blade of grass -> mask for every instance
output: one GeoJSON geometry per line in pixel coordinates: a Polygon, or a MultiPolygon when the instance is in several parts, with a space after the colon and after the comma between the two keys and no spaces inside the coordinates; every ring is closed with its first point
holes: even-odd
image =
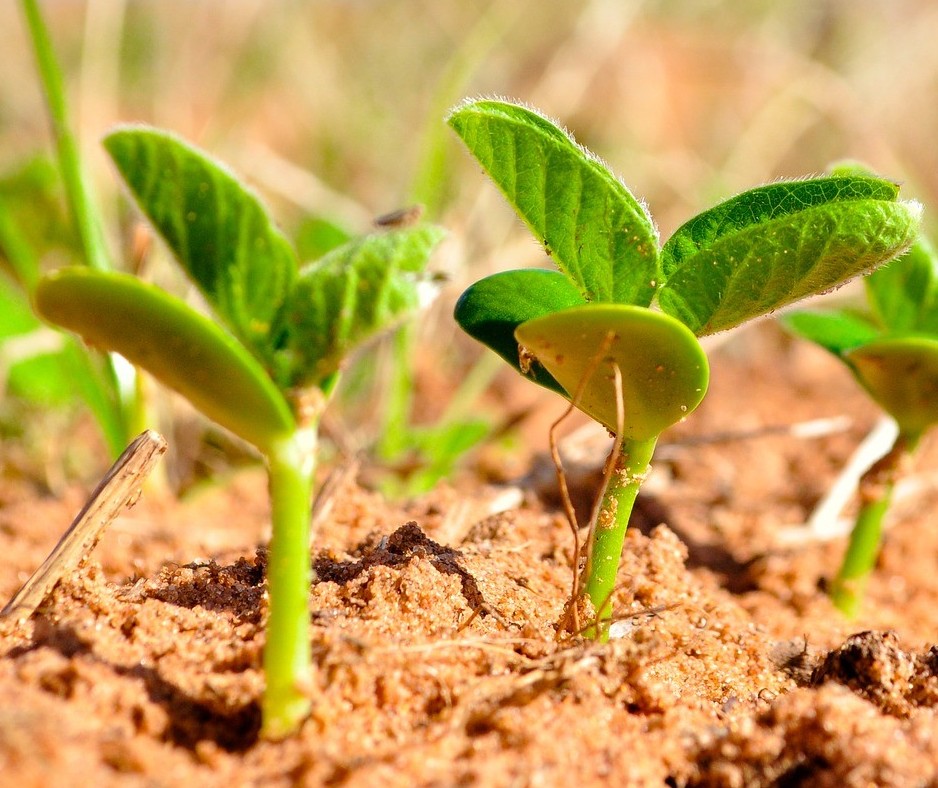
{"type": "Polygon", "coordinates": [[[71,129],[65,91],[61,71],[56,60],[49,32],[41,13],[37,0],[22,0],[21,4],[27,22],[45,96],[69,207],[79,235],[87,264],[98,270],[108,270],[112,268],[106,246],[100,219],[95,207],[90,182],[82,166],[77,141],[71,129]]]}

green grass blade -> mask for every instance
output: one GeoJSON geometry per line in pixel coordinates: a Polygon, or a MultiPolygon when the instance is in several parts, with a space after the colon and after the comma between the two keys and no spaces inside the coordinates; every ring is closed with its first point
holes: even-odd
{"type": "Polygon", "coordinates": [[[795,335],[813,342],[838,356],[848,350],[858,347],[879,337],[882,333],[866,319],[849,311],[826,311],[800,310],[781,316],[779,320],[785,328],[795,335]]]}
{"type": "Polygon", "coordinates": [[[779,183],[746,192],[697,216],[678,230],[662,249],[662,269],[666,280],[659,292],[660,307],[701,335],[727,329],[810,295],[826,291],[895,257],[909,247],[917,232],[922,207],[916,203],[896,202],[897,186],[887,181],[865,177],[833,177],[797,182],[779,183]]]}
{"type": "Polygon", "coordinates": [[[88,344],[118,353],[191,401],[202,413],[264,451],[274,440],[296,429],[288,404],[257,361],[229,334],[176,298],[129,275],[97,272],[84,268],[68,268],[41,279],[36,289],[35,304],[38,314],[51,323],[81,335],[88,344]]]}
{"type": "Polygon", "coordinates": [[[523,269],[497,273],[478,281],[467,289],[458,300],[454,314],[456,321],[465,332],[491,349],[518,371],[541,385],[566,396],[565,390],[536,359],[522,369],[519,358],[520,348],[514,332],[518,326],[534,318],[585,303],[579,291],[571,281],[558,272],[541,269],[523,269]]]}
{"type": "Polygon", "coordinates": [[[665,429],[680,421],[702,401],[709,384],[709,364],[700,343],[684,325],[666,315],[641,307],[587,304],[546,315],[521,324],[516,331],[517,338],[565,388],[570,398],[581,392],[577,407],[615,433],[618,419],[612,362],[617,364],[622,374],[625,424],[622,438],[629,441],[647,441],[655,438],[665,429]],[[592,372],[591,376],[581,391],[581,382],[592,372]],[[605,345],[604,356],[597,358],[605,345]]]}
{"type": "Polygon", "coordinates": [[[21,4],[25,15],[43,89],[58,155],[59,167],[69,206],[87,265],[99,270],[109,270],[111,266],[105,240],[100,214],[92,193],[92,184],[80,156],[79,146],[70,121],[63,75],[56,58],[47,26],[37,0],[22,0],[21,4]]]}
{"type": "Polygon", "coordinates": [[[419,307],[421,286],[427,281],[423,271],[433,250],[445,234],[439,227],[426,225],[361,237],[336,249],[302,269],[290,298],[281,315],[277,333],[285,337],[278,359],[279,376],[289,386],[318,384],[337,370],[342,360],[357,346],[419,307]]]}
{"type": "Polygon", "coordinates": [[[576,283],[586,300],[647,306],[653,298],[658,277],[658,236],[649,216],[624,185],[602,163],[551,122],[529,109],[507,102],[479,101],[462,105],[451,113],[447,120],[545,248],[560,269],[576,283]]]}
{"type": "Polygon", "coordinates": [[[264,362],[269,363],[276,340],[270,329],[298,274],[295,253],[287,240],[274,225],[261,203],[226,167],[169,133],[144,127],[123,127],[109,134],[103,142],[143,213],[148,217],[220,318],[264,362]]]}

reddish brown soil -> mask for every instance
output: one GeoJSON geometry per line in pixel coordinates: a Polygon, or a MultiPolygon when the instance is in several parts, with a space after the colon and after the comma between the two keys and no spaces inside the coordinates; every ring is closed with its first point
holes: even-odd
{"type": "MultiPolygon", "coordinates": [[[[836,362],[808,346],[791,344],[768,325],[745,331],[713,352],[713,388],[702,409],[665,437],[629,533],[615,605],[624,632],[606,646],[558,637],[556,626],[570,590],[572,539],[540,456],[520,483],[524,504],[503,514],[485,515],[500,489],[470,478],[400,506],[350,484],[338,491],[311,554],[319,575],[310,597],[315,667],[309,687],[315,712],[299,734],[279,744],[256,740],[263,640],[266,503],[263,474],[255,468],[181,503],[146,498],[113,525],[86,568],[66,579],[28,625],[0,624],[0,783],[11,785],[676,785],[938,785],[938,650],[930,649],[938,630],[938,533],[931,522],[938,495],[928,471],[938,465],[934,441],[917,458],[911,492],[897,505],[861,620],[844,622],[822,594],[823,581],[836,568],[844,541],[780,547],[780,529],[803,522],[877,415],[836,362]],[[850,429],[813,440],[782,434],[715,440],[721,436],[823,417],[850,416],[850,429]]],[[[53,499],[10,472],[0,500],[0,597],[6,600],[42,561],[86,494],[75,487],[53,499]]],[[[569,469],[577,501],[595,487],[601,446],[591,469],[569,469]]],[[[546,433],[539,427],[526,433],[532,449],[546,449],[546,433]]],[[[561,411],[559,400],[545,399],[544,424],[561,411]]]]}

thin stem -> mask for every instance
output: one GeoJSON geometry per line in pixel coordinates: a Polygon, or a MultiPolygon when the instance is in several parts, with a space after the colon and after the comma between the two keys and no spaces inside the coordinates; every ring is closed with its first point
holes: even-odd
{"type": "Polygon", "coordinates": [[[268,555],[267,577],[269,600],[269,610],[263,659],[266,686],[262,704],[262,736],[271,739],[280,739],[296,730],[309,713],[310,701],[301,689],[308,679],[311,666],[308,602],[311,574],[309,550],[309,535],[315,454],[316,431],[314,426],[302,429],[288,439],[275,444],[268,452],[269,483],[272,512],[272,535],[268,555]]]}
{"type": "Polygon", "coordinates": [[[107,270],[111,268],[100,220],[92,198],[90,184],[82,168],[77,141],[70,126],[62,74],[55,57],[50,36],[36,0],[22,0],[22,6],[27,22],[47,105],[67,199],[88,265],[99,270],[107,270]]]}
{"type": "Polygon", "coordinates": [[[861,505],[840,570],[831,585],[830,594],[833,604],[849,619],[855,618],[859,612],[868,579],[876,563],[880,550],[884,518],[890,506],[894,487],[918,440],[918,436],[900,433],[890,451],[870,468],[862,477],[859,485],[861,505]]]}
{"type": "Polygon", "coordinates": [[[392,366],[389,380],[385,382],[383,399],[385,404],[384,411],[382,415],[381,436],[377,449],[378,456],[387,461],[397,459],[405,449],[413,401],[414,371],[413,362],[416,331],[413,321],[407,321],[394,332],[391,340],[392,366]]]}
{"type": "MultiPolygon", "coordinates": [[[[62,72],[56,59],[51,39],[37,0],[21,0],[35,56],[57,151],[59,167],[69,209],[81,246],[86,264],[93,269],[107,271],[113,267],[108,253],[100,211],[92,195],[91,183],[83,167],[77,139],[71,127],[62,72]]],[[[108,413],[96,408],[95,414],[113,452],[119,453],[130,438],[150,421],[141,415],[146,413],[147,402],[139,401],[136,383],[138,372],[128,365],[123,374],[120,363],[114,355],[109,355],[107,361],[109,368],[108,380],[94,379],[103,385],[113,385],[116,413],[108,413]],[[123,421],[120,437],[115,441],[114,424],[123,421]]],[[[98,405],[112,400],[112,393],[103,388],[92,395],[98,405]]]]}
{"type": "Polygon", "coordinates": [[[848,618],[853,619],[858,615],[867,582],[878,557],[880,546],[883,520],[890,504],[893,485],[889,484],[883,491],[881,497],[862,505],[850,536],[848,547],[838,574],[831,584],[830,594],[833,604],[848,618]]]}
{"type": "Polygon", "coordinates": [[[608,458],[614,465],[603,493],[589,554],[585,591],[597,613],[598,626],[587,631],[587,636],[604,641],[608,639],[608,622],[612,615],[611,598],[614,589],[629,519],[640,487],[647,474],[657,440],[657,436],[647,440],[623,440],[618,452],[608,458]]]}

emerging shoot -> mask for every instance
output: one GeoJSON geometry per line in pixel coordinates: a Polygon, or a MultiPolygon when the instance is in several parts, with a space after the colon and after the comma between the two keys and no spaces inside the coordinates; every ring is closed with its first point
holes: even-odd
{"type": "Polygon", "coordinates": [[[662,247],[648,212],[608,168],[558,127],[534,111],[512,103],[485,100],[462,104],[447,120],[551,257],[560,271],[529,269],[501,272],[476,282],[463,293],[454,312],[459,325],[526,377],[562,395],[615,434],[619,430],[614,379],[620,377],[624,419],[592,534],[580,584],[598,616],[588,636],[607,639],[612,595],[630,514],[660,433],[694,410],[706,394],[710,369],[697,337],[733,327],[813,294],[828,290],[895,257],[909,247],[918,228],[919,206],[897,201],[897,185],[874,177],[854,174],[772,184],[745,192],[687,221],[662,247]]]}
{"type": "Polygon", "coordinates": [[[361,343],[419,305],[418,289],[428,257],[443,235],[439,228],[423,225],[353,239],[311,263],[299,266],[293,247],[275,227],[258,199],[221,165],[169,134],[141,127],[119,129],[105,139],[106,148],[138,204],[212,308],[218,322],[201,315],[178,298],[131,276],[82,268],[64,269],[40,280],[35,293],[35,308],[47,321],[80,334],[89,344],[118,353],[189,399],[202,413],[256,446],[267,462],[272,512],[272,536],[268,557],[269,611],[264,659],[263,735],[275,739],[293,732],[309,713],[310,701],[301,691],[310,670],[308,595],[310,580],[309,531],[318,423],[336,383],[343,359],[361,343]]]}
{"type": "Polygon", "coordinates": [[[923,234],[902,257],[864,278],[868,309],[862,312],[856,310],[800,311],[783,316],[782,322],[790,331],[823,347],[841,360],[877,404],[898,423],[898,435],[891,450],[865,473],[859,484],[860,508],[842,564],[830,587],[831,600],[847,617],[854,618],[860,610],[864,590],[879,553],[883,524],[895,485],[925,432],[938,422],[938,256],[923,234]]]}

